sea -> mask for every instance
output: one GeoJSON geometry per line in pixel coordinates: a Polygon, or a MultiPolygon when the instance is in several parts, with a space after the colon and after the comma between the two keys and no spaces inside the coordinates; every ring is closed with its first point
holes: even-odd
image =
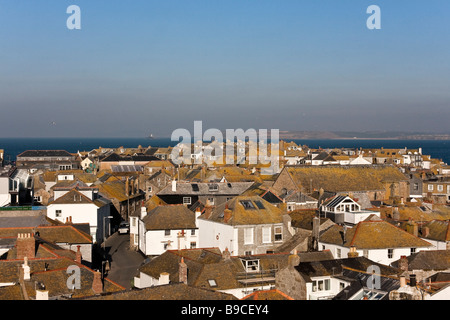
{"type": "MultiPolygon", "coordinates": [[[[145,147],[162,147],[175,146],[179,141],[173,141],[169,138],[155,138],[151,139],[143,137],[141,138],[106,138],[103,137],[99,138],[0,138],[0,149],[4,149],[4,158],[5,162],[12,162],[16,160],[17,155],[27,150],[65,150],[71,153],[75,153],[79,151],[90,151],[99,147],[110,148],[124,147],[125,148],[132,148],[140,146],[145,147]]],[[[294,140],[288,139],[298,144],[305,145],[311,148],[397,148],[417,149],[422,147],[422,153],[436,159],[440,159],[446,163],[450,163],[450,140],[402,140],[394,139],[390,140],[386,139],[328,139],[294,140]]]]}

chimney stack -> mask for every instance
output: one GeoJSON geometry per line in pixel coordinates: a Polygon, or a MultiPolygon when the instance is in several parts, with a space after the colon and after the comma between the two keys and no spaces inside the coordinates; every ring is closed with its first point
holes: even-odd
{"type": "Polygon", "coordinates": [[[226,207],[224,211],[224,223],[229,223],[227,222],[231,219],[232,215],[232,211],[228,208],[228,205],[226,205],[226,207]]]}
{"type": "Polygon", "coordinates": [[[30,280],[31,278],[30,268],[28,264],[28,259],[25,255],[24,260],[24,264],[22,264],[23,274],[23,280],[30,280]]]}
{"type": "Polygon", "coordinates": [[[400,287],[405,287],[407,285],[406,281],[406,277],[403,275],[401,275],[400,278],[400,287]]]}
{"type": "Polygon", "coordinates": [[[225,260],[230,260],[231,258],[231,253],[229,251],[227,247],[226,247],[224,251],[222,253],[222,258],[225,260]]]}
{"type": "Polygon", "coordinates": [[[158,280],[160,286],[161,285],[165,285],[170,283],[169,277],[169,273],[165,272],[164,272],[160,274],[159,281],[158,280]]]}
{"type": "Polygon", "coordinates": [[[210,203],[208,199],[204,209],[204,214],[206,219],[209,219],[211,217],[212,209],[212,205],[211,207],[210,203]]]}
{"type": "Polygon", "coordinates": [[[92,285],[92,290],[93,290],[95,294],[99,294],[103,292],[103,285],[101,277],[101,273],[97,271],[94,271],[94,277],[92,285]]]}
{"type": "Polygon", "coordinates": [[[28,259],[35,258],[35,240],[34,236],[30,233],[19,233],[16,242],[17,255],[16,259],[24,259],[24,257],[27,257],[28,259]]]}
{"type": "Polygon", "coordinates": [[[188,270],[187,266],[184,261],[184,260],[183,256],[179,265],[179,282],[181,282],[185,284],[187,284],[188,270]]]}
{"type": "Polygon", "coordinates": [[[141,209],[141,214],[140,218],[141,220],[144,219],[144,218],[147,214],[147,210],[145,206],[142,206],[141,209]]]}
{"type": "Polygon", "coordinates": [[[288,260],[288,267],[292,267],[291,268],[298,266],[300,262],[300,258],[298,254],[297,255],[297,250],[294,249],[291,255],[289,255],[288,260]]]}
{"type": "Polygon", "coordinates": [[[408,265],[409,263],[407,258],[404,254],[403,257],[402,255],[399,261],[399,268],[403,271],[408,271],[409,267],[408,265]]]}
{"type": "Polygon", "coordinates": [[[175,192],[177,191],[177,182],[174,178],[174,180],[172,180],[172,191],[175,192]]]}
{"type": "Polygon", "coordinates": [[[423,237],[425,238],[429,236],[429,231],[430,233],[429,227],[423,227],[422,230],[423,230],[422,234],[422,238],[423,237]]]}
{"type": "Polygon", "coordinates": [[[357,253],[356,248],[355,246],[351,246],[350,249],[349,253],[348,254],[348,258],[354,258],[359,256],[358,251],[357,253]]]}
{"type": "Polygon", "coordinates": [[[76,260],[76,262],[81,264],[82,258],[82,257],[81,253],[80,248],[82,246],[78,245],[77,244],[76,260]]]}
{"type": "Polygon", "coordinates": [[[417,285],[416,276],[415,274],[410,274],[410,285],[411,287],[415,287],[417,285]]]}

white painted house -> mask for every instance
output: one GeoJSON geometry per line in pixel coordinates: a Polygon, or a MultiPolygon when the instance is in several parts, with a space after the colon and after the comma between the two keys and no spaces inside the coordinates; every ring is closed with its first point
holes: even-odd
{"type": "Polygon", "coordinates": [[[275,206],[258,196],[244,196],[246,195],[233,198],[225,203],[215,207],[206,206],[202,214],[197,220],[199,229],[201,230],[199,244],[200,248],[211,247],[217,247],[222,251],[229,250],[232,255],[249,255],[262,254],[274,252],[276,248],[292,237],[294,231],[291,225],[291,220],[289,215],[283,210],[275,206]]]}
{"type": "Polygon", "coordinates": [[[353,228],[337,225],[331,227],[321,234],[318,242],[319,246],[319,250],[330,250],[336,259],[345,258],[352,249],[360,255],[380,264],[388,265],[397,260],[402,256],[408,256],[413,253],[425,250],[429,250],[433,248],[432,244],[417,237],[385,221],[377,219],[361,221],[353,228]]]}
{"type": "Polygon", "coordinates": [[[144,206],[141,210],[141,218],[131,217],[130,229],[130,233],[137,235],[138,245],[139,250],[146,255],[152,256],[155,255],[160,255],[167,250],[188,249],[198,248],[199,230],[196,223],[196,215],[184,205],[162,205],[150,210],[147,215],[144,206]]]}
{"type": "Polygon", "coordinates": [[[111,221],[108,217],[110,216],[110,201],[106,199],[98,197],[97,189],[93,188],[80,188],[80,191],[76,187],[63,193],[60,189],[55,194],[56,198],[47,205],[47,216],[52,219],[60,221],[64,223],[68,222],[77,223],[89,223],[90,227],[90,234],[93,238],[93,242],[102,242],[105,235],[107,235],[111,232],[110,225],[111,221]]]}

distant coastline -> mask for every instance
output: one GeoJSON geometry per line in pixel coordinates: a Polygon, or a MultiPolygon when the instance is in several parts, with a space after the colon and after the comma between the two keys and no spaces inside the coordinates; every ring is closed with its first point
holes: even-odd
{"type": "Polygon", "coordinates": [[[311,140],[450,140],[450,134],[446,133],[433,133],[411,132],[355,132],[347,131],[349,132],[327,131],[280,131],[279,135],[280,139],[285,140],[289,139],[296,140],[304,140],[302,139],[311,140]]]}

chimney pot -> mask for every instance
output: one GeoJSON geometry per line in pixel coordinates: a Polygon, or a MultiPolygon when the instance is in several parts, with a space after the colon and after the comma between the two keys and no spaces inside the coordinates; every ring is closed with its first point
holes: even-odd
{"type": "Polygon", "coordinates": [[[406,281],[406,277],[402,275],[401,277],[400,275],[400,287],[405,287],[407,285],[406,281]]]}

